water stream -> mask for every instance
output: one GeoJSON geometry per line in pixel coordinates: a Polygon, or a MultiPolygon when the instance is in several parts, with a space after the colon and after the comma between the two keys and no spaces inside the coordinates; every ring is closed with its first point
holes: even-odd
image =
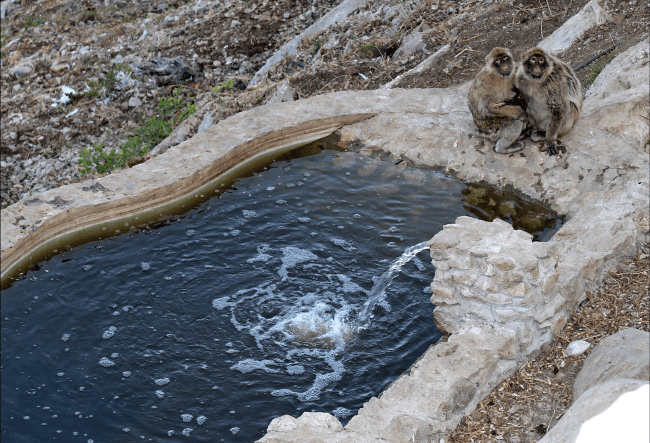
{"type": "Polygon", "coordinates": [[[429,172],[401,168],[356,154],[326,151],[319,155],[278,162],[262,172],[238,181],[234,186],[186,214],[152,228],[99,240],[66,252],[42,263],[2,294],[2,441],[42,442],[49,441],[137,442],[144,441],[252,442],[263,435],[272,418],[285,414],[297,416],[306,411],[329,411],[346,423],[363,403],[395,381],[440,335],[434,325],[428,287],[435,273],[422,243],[460,215],[470,215],[473,209],[464,202],[467,185],[429,172]]]}

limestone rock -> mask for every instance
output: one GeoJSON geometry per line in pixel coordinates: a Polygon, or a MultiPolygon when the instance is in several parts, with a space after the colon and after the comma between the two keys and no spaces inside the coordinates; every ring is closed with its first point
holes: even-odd
{"type": "MultiPolygon", "coordinates": [[[[593,387],[583,394],[563,416],[560,420],[538,443],[588,443],[578,439],[578,436],[584,423],[595,417],[600,418],[599,414],[604,412],[624,394],[649,386],[648,382],[619,378],[593,387]]],[[[642,422],[635,425],[647,429],[649,424],[642,422]]],[[[618,439],[614,440],[598,440],[601,441],[611,441],[630,442],[630,440],[618,439]]],[[[647,411],[648,402],[646,398],[645,405],[647,411]]],[[[617,425],[609,422],[610,427],[617,425]]],[[[643,407],[643,403],[638,406],[643,407]]]]}
{"type": "Polygon", "coordinates": [[[585,5],[581,11],[566,22],[548,37],[538,44],[543,50],[553,53],[557,53],[567,49],[588,30],[594,26],[603,24],[610,20],[610,16],[601,5],[599,0],[592,0],[585,5]]]}
{"type": "Polygon", "coordinates": [[[583,395],[585,391],[595,386],[617,378],[624,378],[650,381],[650,333],[632,328],[628,328],[601,340],[586,360],[574,383],[574,402],[583,395]]]}

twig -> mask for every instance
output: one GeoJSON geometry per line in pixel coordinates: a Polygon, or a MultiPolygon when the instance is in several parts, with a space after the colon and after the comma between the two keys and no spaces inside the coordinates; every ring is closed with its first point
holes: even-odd
{"type": "Polygon", "coordinates": [[[448,60],[447,61],[448,63],[459,69],[463,69],[461,67],[448,60]]]}
{"type": "Polygon", "coordinates": [[[586,61],[580,64],[575,68],[573,69],[574,71],[575,72],[583,68],[588,65],[594,61],[607,54],[616,48],[617,45],[612,45],[607,49],[592,57],[586,61]]]}

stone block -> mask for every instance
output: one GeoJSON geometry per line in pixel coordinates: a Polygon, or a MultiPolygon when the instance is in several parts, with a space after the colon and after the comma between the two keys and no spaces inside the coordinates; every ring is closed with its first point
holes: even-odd
{"type": "Polygon", "coordinates": [[[431,239],[427,242],[427,246],[428,246],[433,250],[437,249],[442,250],[448,249],[453,246],[459,243],[458,237],[448,230],[443,229],[431,239]]]}
{"type": "Polygon", "coordinates": [[[531,289],[531,284],[524,282],[522,282],[503,291],[503,292],[508,295],[519,298],[524,297],[531,289]]]}
{"type": "Polygon", "coordinates": [[[488,263],[487,262],[486,260],[480,259],[474,260],[477,264],[480,272],[484,275],[490,277],[495,276],[497,272],[496,268],[488,263]]]}
{"type": "Polygon", "coordinates": [[[436,296],[450,300],[454,299],[454,291],[452,287],[445,285],[438,281],[434,280],[430,285],[430,288],[435,296],[436,296]]]}
{"type": "Polygon", "coordinates": [[[574,402],[586,391],[594,386],[616,378],[625,378],[650,381],[650,333],[632,328],[628,328],[601,340],[596,346],[589,356],[585,359],[584,364],[574,383],[574,402]]]}
{"type": "Polygon", "coordinates": [[[484,275],[480,275],[475,281],[473,287],[478,290],[484,292],[489,292],[496,293],[501,292],[501,288],[491,279],[484,275]]]}
{"type": "Polygon", "coordinates": [[[468,271],[458,271],[453,274],[453,279],[456,284],[466,287],[471,287],[478,278],[478,273],[472,270],[468,271]]]}
{"type": "Polygon", "coordinates": [[[514,260],[508,257],[495,257],[487,260],[488,264],[495,266],[498,269],[502,271],[507,271],[512,270],[515,266],[514,260]]]}
{"type": "Polygon", "coordinates": [[[447,270],[451,269],[447,261],[439,261],[434,259],[431,263],[437,270],[447,271],[447,270]]]}
{"type": "Polygon", "coordinates": [[[547,304],[542,306],[540,312],[533,318],[537,323],[541,323],[548,319],[552,317],[563,307],[566,300],[562,296],[558,294],[551,302],[547,304]]]}
{"type": "Polygon", "coordinates": [[[556,271],[550,275],[546,277],[542,280],[541,288],[544,294],[550,294],[553,289],[558,281],[559,275],[556,271]]]}

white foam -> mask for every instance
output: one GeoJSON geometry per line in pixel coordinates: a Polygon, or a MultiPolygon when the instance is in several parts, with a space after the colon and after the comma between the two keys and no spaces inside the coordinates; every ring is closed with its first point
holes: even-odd
{"type": "Polygon", "coordinates": [[[67,342],[70,338],[70,334],[66,334],[68,333],[64,334],[63,334],[61,338],[62,341],[67,342]]]}
{"type": "Polygon", "coordinates": [[[240,432],[240,428],[238,427],[232,427],[234,428],[230,428],[230,432],[234,435],[236,435],[240,432]]]}
{"type": "Polygon", "coordinates": [[[302,217],[298,218],[298,220],[300,223],[308,223],[312,220],[308,217],[302,217]]]}
{"type": "Polygon", "coordinates": [[[171,382],[169,378],[161,378],[159,379],[155,379],[154,381],[156,385],[161,386],[165,385],[171,382]]]}
{"type": "Polygon", "coordinates": [[[181,417],[183,421],[184,422],[188,423],[192,421],[193,417],[193,415],[189,414],[182,414],[181,417]]]}
{"type": "Polygon", "coordinates": [[[222,310],[230,306],[234,306],[234,304],[227,301],[231,298],[227,296],[225,297],[218,298],[213,300],[212,304],[213,308],[217,309],[218,310],[222,310]]]}
{"type": "Polygon", "coordinates": [[[335,245],[349,252],[356,250],[356,249],[353,245],[346,241],[342,239],[338,238],[331,238],[330,241],[335,245]]]}
{"type": "Polygon", "coordinates": [[[145,262],[141,262],[141,269],[144,271],[146,271],[150,269],[151,268],[150,264],[145,262]]]}
{"type": "Polygon", "coordinates": [[[279,371],[268,367],[267,365],[275,364],[274,360],[263,360],[259,361],[252,359],[245,359],[230,367],[231,370],[236,370],[244,374],[251,372],[255,370],[262,370],[268,373],[278,373],[279,371]]]}
{"type": "Polygon", "coordinates": [[[205,416],[201,415],[202,416],[197,417],[196,422],[197,420],[197,424],[201,425],[204,424],[207,419],[205,416]]]}
{"type": "Polygon", "coordinates": [[[82,270],[88,272],[86,271],[90,271],[92,268],[92,266],[90,265],[84,265],[83,267],[82,265],[82,270]]]}
{"type": "Polygon", "coordinates": [[[164,391],[160,390],[156,390],[155,393],[159,399],[160,399],[164,398],[165,394],[164,391]]]}
{"type": "Polygon", "coordinates": [[[237,229],[230,231],[230,235],[234,237],[238,236],[241,232],[240,230],[235,230],[237,229]]]}
{"type": "Polygon", "coordinates": [[[116,327],[112,326],[111,326],[103,333],[102,338],[106,340],[107,339],[109,339],[114,336],[114,335],[116,331],[116,327]]]}
{"type": "Polygon", "coordinates": [[[105,367],[111,367],[115,365],[115,363],[107,358],[106,357],[102,357],[99,362],[100,366],[105,367]]]}
{"type": "Polygon", "coordinates": [[[288,374],[293,375],[298,375],[302,374],[306,371],[305,370],[304,366],[300,365],[291,365],[286,368],[288,374]]]}
{"type": "Polygon", "coordinates": [[[182,432],[182,435],[189,437],[191,433],[193,430],[193,428],[184,428],[182,432]]]}
{"type": "Polygon", "coordinates": [[[194,235],[195,235],[196,231],[194,230],[189,230],[185,232],[186,236],[190,237],[194,235]]]}
{"type": "Polygon", "coordinates": [[[288,274],[287,270],[294,267],[298,264],[303,263],[309,261],[318,259],[318,257],[310,251],[293,247],[287,247],[282,249],[283,255],[282,262],[282,266],[278,272],[278,274],[282,277],[282,281],[284,281],[288,278],[288,274]]]}
{"type": "Polygon", "coordinates": [[[242,211],[244,219],[249,219],[257,217],[257,215],[256,211],[252,210],[244,210],[242,211]]]}
{"type": "Polygon", "coordinates": [[[348,417],[348,416],[352,415],[352,411],[342,407],[338,407],[333,411],[332,412],[333,415],[339,419],[343,419],[348,417]]]}
{"type": "Polygon", "coordinates": [[[127,378],[131,376],[131,372],[129,371],[125,371],[122,373],[123,377],[127,378]]]}
{"type": "Polygon", "coordinates": [[[337,274],[338,279],[343,283],[342,289],[344,293],[358,293],[358,292],[367,294],[367,291],[357,284],[351,281],[350,277],[342,274],[337,274]]]}

